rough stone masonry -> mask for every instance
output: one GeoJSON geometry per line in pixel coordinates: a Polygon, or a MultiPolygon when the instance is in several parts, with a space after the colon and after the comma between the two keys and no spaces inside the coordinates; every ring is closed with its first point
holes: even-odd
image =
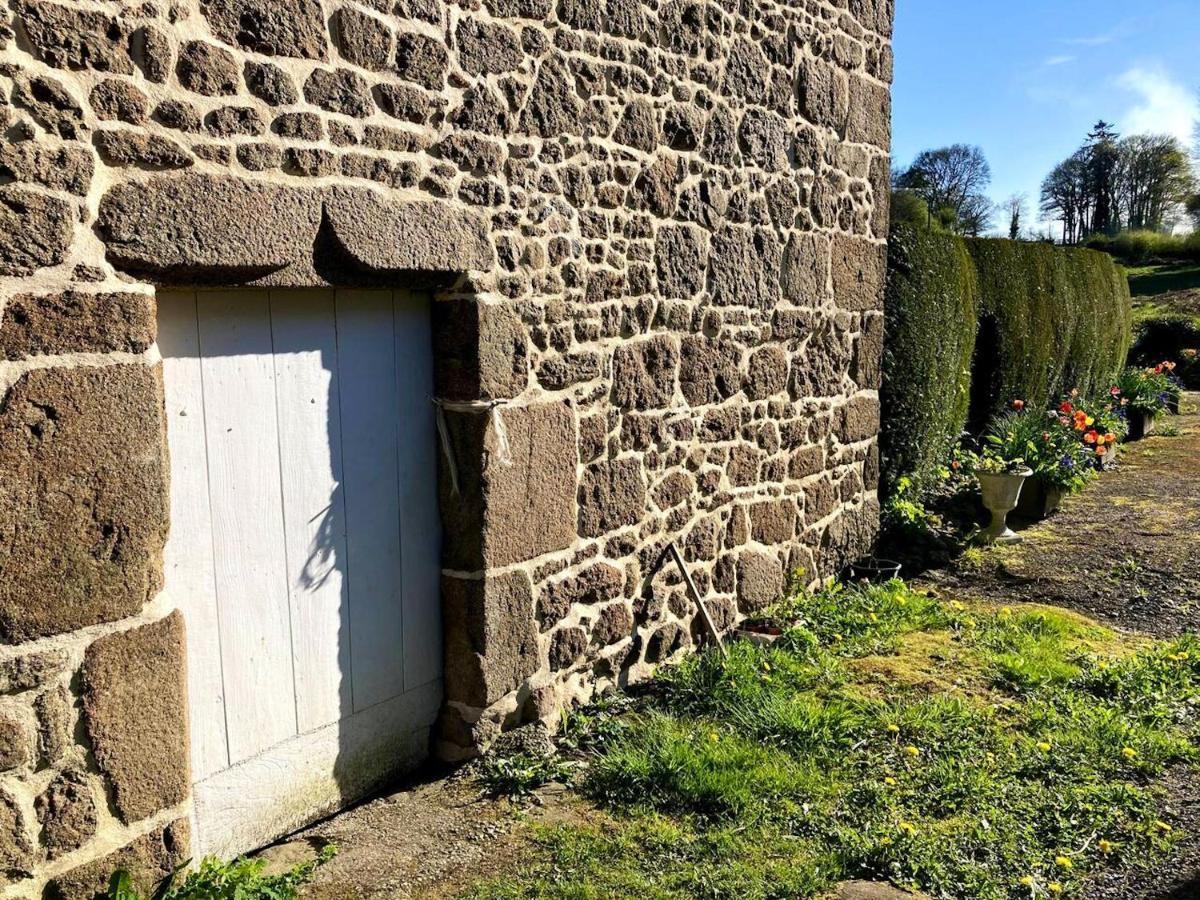
{"type": "Polygon", "coordinates": [[[878,423],[889,146],[891,0],[0,0],[0,826],[0,882],[12,896],[91,897],[116,865],[132,865],[147,879],[189,858],[185,624],[161,589],[169,475],[155,316],[157,286],[425,285],[435,289],[435,384],[446,400],[500,402],[514,464],[498,466],[491,417],[459,408],[446,414],[461,490],[453,495],[443,462],[445,692],[439,751],[459,757],[506,727],[543,717],[691,647],[701,632],[674,572],[643,583],[666,541],[676,540],[722,626],[774,600],[792,569],[824,576],[869,545],[877,523],[878,423]]]}

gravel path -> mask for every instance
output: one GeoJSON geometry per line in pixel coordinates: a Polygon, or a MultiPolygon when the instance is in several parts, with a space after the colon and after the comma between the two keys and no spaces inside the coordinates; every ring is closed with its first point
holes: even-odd
{"type": "Polygon", "coordinates": [[[988,549],[981,557],[969,554],[949,569],[927,574],[923,580],[959,595],[997,601],[1038,601],[1072,608],[1117,627],[1163,636],[1200,631],[1200,416],[1195,415],[1197,397],[1194,393],[1184,402],[1185,415],[1163,420],[1180,433],[1176,436],[1156,436],[1122,447],[1116,470],[1106,474],[1052,517],[1023,531],[1024,542],[1013,547],[988,549]]]}

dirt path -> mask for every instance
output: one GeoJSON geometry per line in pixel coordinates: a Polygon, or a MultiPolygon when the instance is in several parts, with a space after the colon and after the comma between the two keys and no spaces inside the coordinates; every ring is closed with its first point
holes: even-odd
{"type": "Polygon", "coordinates": [[[332,843],[339,853],[317,872],[316,879],[302,894],[308,900],[381,900],[395,898],[454,898],[475,883],[515,870],[529,846],[532,824],[578,824],[586,818],[585,804],[562,784],[550,783],[519,802],[486,797],[467,769],[449,773],[433,770],[392,792],[334,816],[258,854],[268,860],[269,870],[279,871],[315,858],[321,848],[332,843]]]}
{"type": "Polygon", "coordinates": [[[1164,420],[1179,431],[1178,437],[1156,436],[1122,447],[1117,470],[1106,474],[1052,517],[1023,531],[1023,544],[969,554],[948,570],[926,574],[924,580],[962,596],[998,601],[1039,601],[1072,608],[1113,625],[1163,637],[1200,630],[1200,417],[1195,413],[1197,394],[1184,402],[1185,415],[1164,420]]]}

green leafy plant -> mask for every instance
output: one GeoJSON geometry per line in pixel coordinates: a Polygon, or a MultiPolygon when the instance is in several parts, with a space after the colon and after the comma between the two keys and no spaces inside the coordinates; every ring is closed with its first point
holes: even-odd
{"type": "MultiPolygon", "coordinates": [[[[303,886],[311,882],[317,868],[329,861],[337,852],[335,845],[325,845],[314,860],[296,865],[286,872],[276,875],[264,874],[265,862],[259,859],[240,858],[227,863],[211,857],[204,859],[196,870],[188,873],[181,882],[177,880],[184,867],[177,870],[157,888],[150,900],[295,900],[303,886]]],[[[110,878],[107,900],[148,900],[134,886],[130,872],[118,869],[110,878]]]]}
{"type": "Polygon", "coordinates": [[[570,764],[555,756],[540,756],[518,753],[510,756],[485,758],[479,766],[478,777],[488,794],[495,797],[503,796],[517,798],[530,796],[536,789],[552,781],[569,779],[571,772],[570,764]]]}
{"type": "Polygon", "coordinates": [[[1004,454],[1016,455],[1048,486],[1071,493],[1081,490],[1095,474],[1090,462],[1093,453],[1074,429],[1070,418],[1060,412],[1024,409],[1007,412],[993,424],[988,440],[1004,454]]]}
{"type": "Polygon", "coordinates": [[[897,528],[907,531],[923,531],[933,523],[934,518],[920,500],[920,495],[913,480],[906,476],[902,476],[895,483],[884,504],[882,512],[886,526],[897,528]]]}
{"type": "Polygon", "coordinates": [[[1131,410],[1155,417],[1166,410],[1173,397],[1178,396],[1178,386],[1171,381],[1168,368],[1175,369],[1174,363],[1162,363],[1152,368],[1126,367],[1118,378],[1117,384],[1122,401],[1131,410]]]}

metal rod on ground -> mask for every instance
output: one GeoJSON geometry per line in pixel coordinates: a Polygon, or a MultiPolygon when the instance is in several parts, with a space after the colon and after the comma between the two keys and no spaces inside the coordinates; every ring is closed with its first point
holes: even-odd
{"type": "Polygon", "coordinates": [[[651,578],[660,569],[667,552],[674,560],[685,583],[692,600],[695,604],[710,636],[723,657],[728,658],[728,651],[723,642],[722,637],[715,625],[685,565],[682,557],[675,543],[670,542],[651,574],[651,578]]]}

